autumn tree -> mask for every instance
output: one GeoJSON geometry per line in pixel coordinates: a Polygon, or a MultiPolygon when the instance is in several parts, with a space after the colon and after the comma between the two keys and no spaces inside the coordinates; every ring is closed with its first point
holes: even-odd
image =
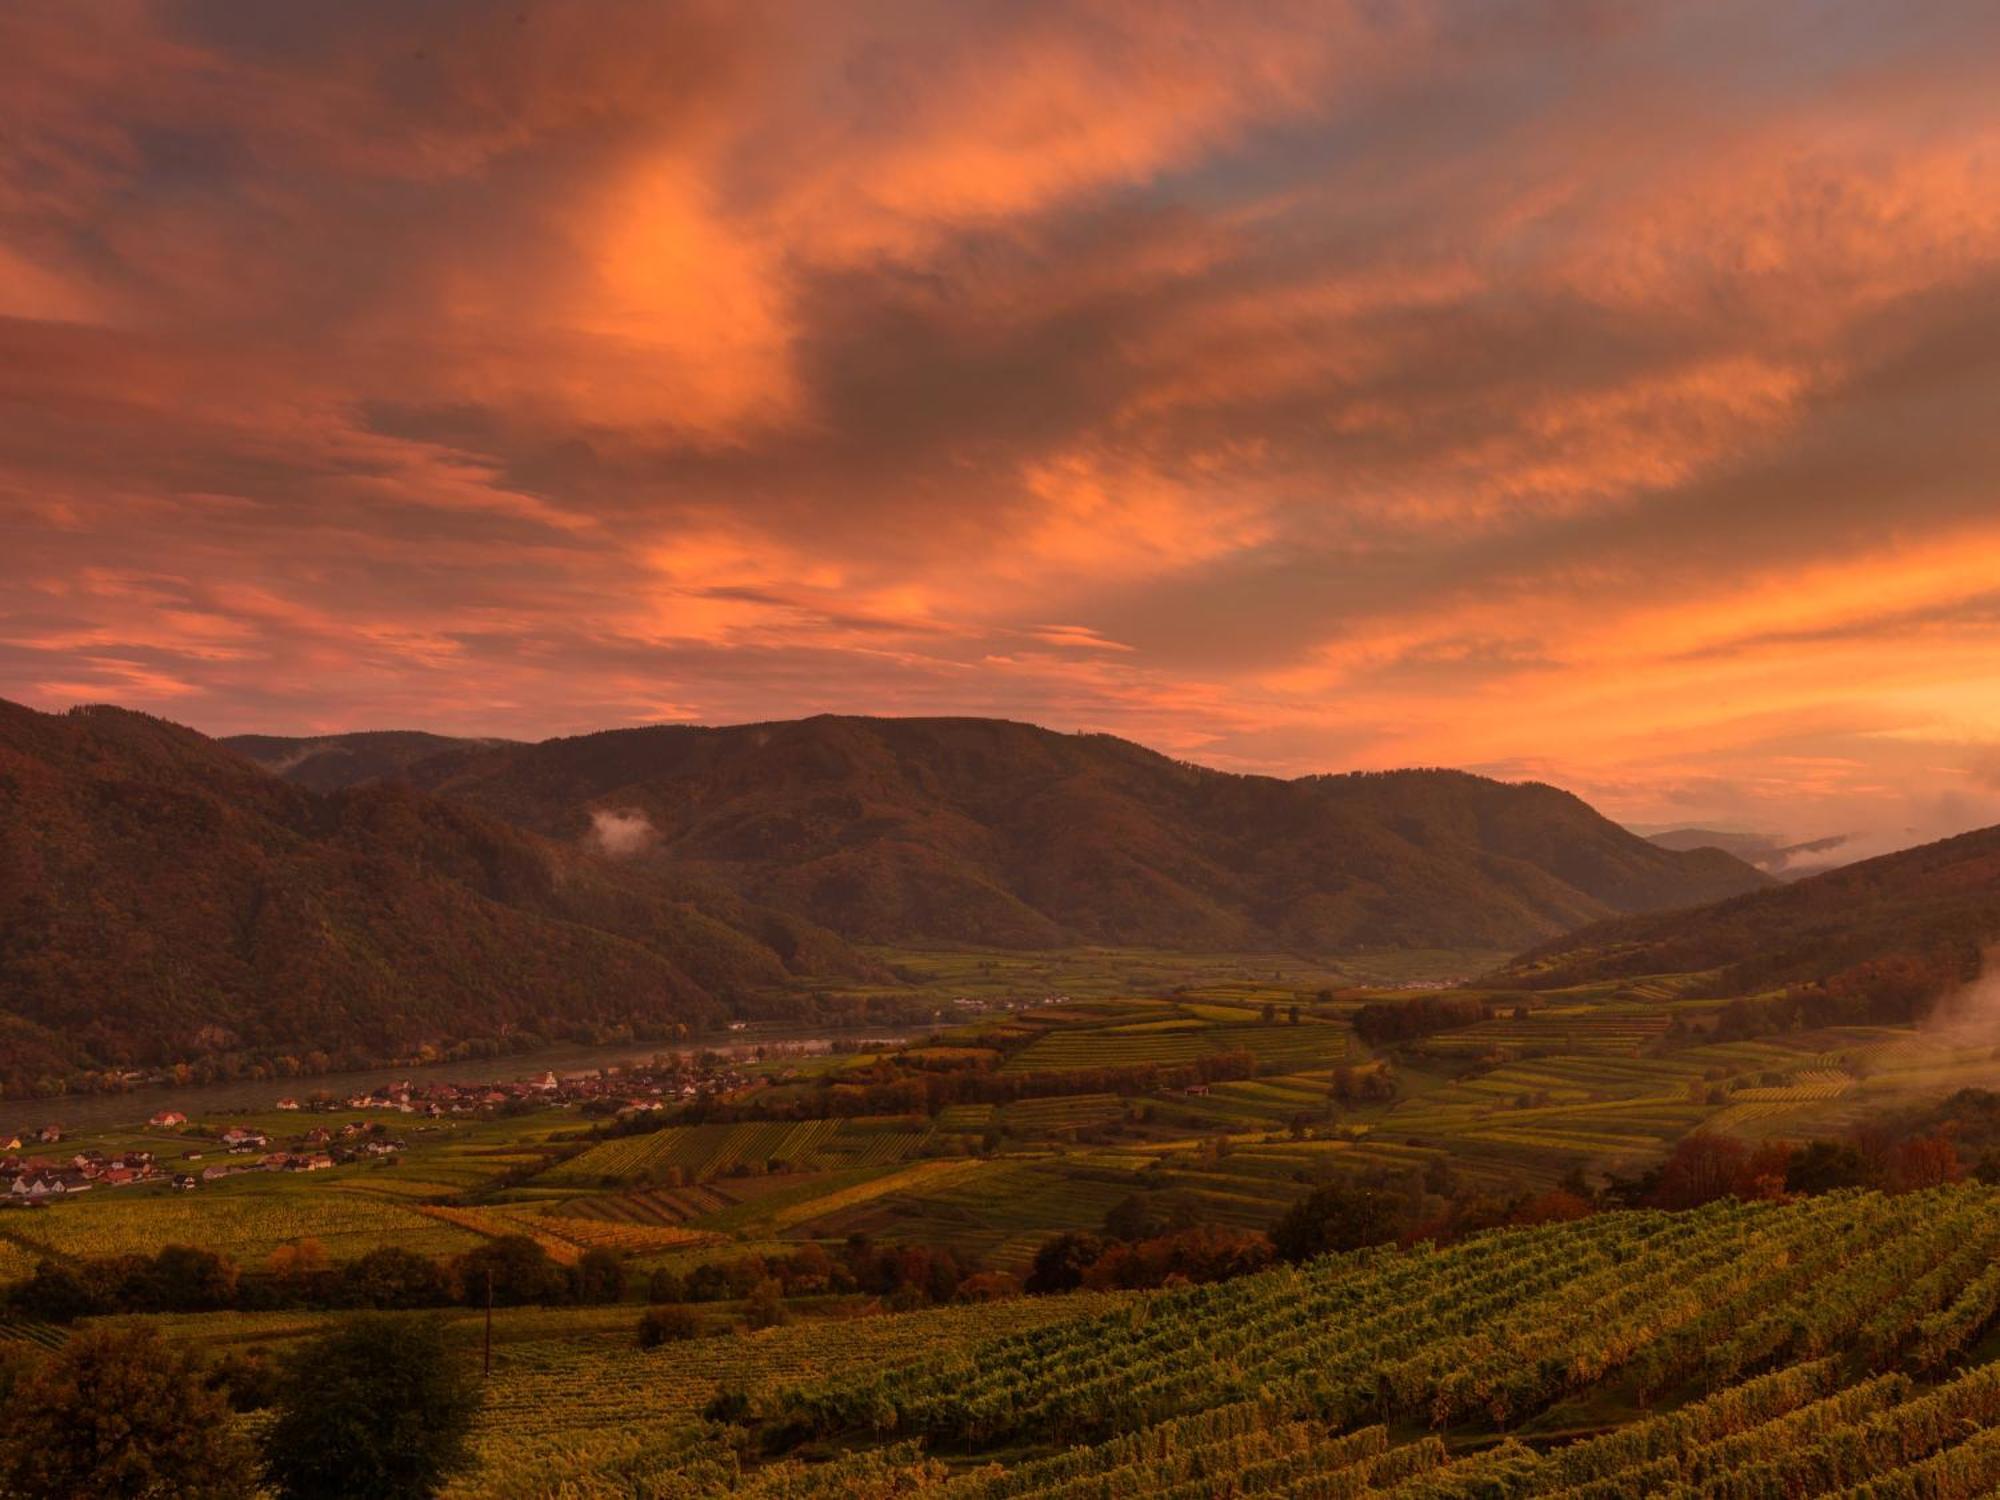
{"type": "Polygon", "coordinates": [[[257,1493],[255,1454],[233,1424],[224,1394],[207,1382],[195,1357],[167,1345],[154,1330],[91,1329],[79,1333],[15,1386],[0,1452],[0,1493],[63,1500],[248,1500],[257,1493]]]}

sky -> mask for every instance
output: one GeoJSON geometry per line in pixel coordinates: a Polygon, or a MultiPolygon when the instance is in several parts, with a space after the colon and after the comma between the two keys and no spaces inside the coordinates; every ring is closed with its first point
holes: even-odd
{"type": "Polygon", "coordinates": [[[997,715],[1118,734],[1221,768],[1279,774],[1417,764],[1555,781],[1629,822],[1852,834],[1882,848],[2000,820],[2000,11],[1990,0],[1482,0],[715,3],[0,4],[0,695],[46,709],[109,700],[218,733],[401,727],[531,737],[648,722],[734,722],[828,712],[997,715]]]}

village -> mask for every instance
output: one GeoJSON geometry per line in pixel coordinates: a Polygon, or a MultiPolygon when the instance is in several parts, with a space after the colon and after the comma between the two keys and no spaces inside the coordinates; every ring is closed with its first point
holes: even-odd
{"type": "MultiPolygon", "coordinates": [[[[145,1148],[35,1152],[34,1147],[60,1147],[67,1133],[59,1123],[0,1136],[0,1207],[37,1206],[94,1190],[156,1185],[184,1192],[246,1172],[312,1172],[363,1161],[393,1163],[407,1145],[385,1122],[349,1120],[333,1128],[316,1124],[281,1142],[267,1131],[233,1123],[218,1129],[196,1124],[180,1109],[160,1109],[145,1121],[148,1131],[181,1133],[187,1144],[174,1159],[145,1148]]],[[[378,1111],[429,1121],[549,1108],[571,1108],[598,1115],[650,1113],[748,1087],[756,1077],[729,1057],[707,1052],[694,1056],[665,1054],[644,1065],[606,1068],[564,1076],[548,1070],[527,1079],[475,1083],[402,1081],[343,1096],[322,1090],[303,1097],[287,1095],[273,1101],[276,1112],[321,1114],[378,1111]]]]}

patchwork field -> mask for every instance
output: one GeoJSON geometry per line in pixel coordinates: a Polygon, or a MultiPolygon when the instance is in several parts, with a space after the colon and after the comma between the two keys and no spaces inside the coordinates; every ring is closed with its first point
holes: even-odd
{"type": "Polygon", "coordinates": [[[916,1155],[932,1137],[930,1122],[925,1117],[675,1126],[605,1141],[540,1176],[541,1183],[554,1186],[595,1186],[673,1180],[677,1183],[703,1183],[738,1170],[761,1172],[888,1164],[916,1155]]]}

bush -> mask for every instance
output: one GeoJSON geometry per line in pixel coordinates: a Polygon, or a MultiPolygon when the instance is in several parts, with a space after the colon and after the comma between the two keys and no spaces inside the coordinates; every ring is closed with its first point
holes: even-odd
{"type": "Polygon", "coordinates": [[[668,1343],[688,1340],[698,1336],[700,1326],[698,1317],[687,1308],[675,1304],[651,1307],[638,1321],[636,1336],[637,1345],[642,1349],[652,1349],[668,1343]]]}

